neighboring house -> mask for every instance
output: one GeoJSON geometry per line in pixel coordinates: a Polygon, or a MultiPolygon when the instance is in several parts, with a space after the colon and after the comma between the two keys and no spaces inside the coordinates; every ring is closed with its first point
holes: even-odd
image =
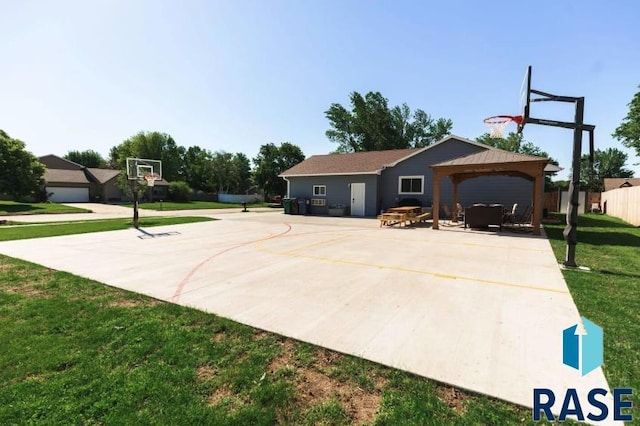
{"type": "MultiPolygon", "coordinates": [[[[44,178],[49,201],[57,202],[114,202],[125,201],[128,199],[118,185],[118,177],[122,171],[110,169],[89,168],[76,163],[54,155],[49,155],[38,158],[46,167],[44,178]]],[[[163,179],[156,182],[151,194],[154,199],[162,199],[166,198],[169,183],[163,179]]]]}
{"type": "Polygon", "coordinates": [[[607,191],[620,188],[640,186],[640,178],[604,178],[603,181],[604,187],[604,191],[607,191]]]}
{"type": "Polygon", "coordinates": [[[52,155],[47,155],[38,159],[46,166],[44,177],[45,181],[45,190],[47,194],[48,200],[55,202],[88,202],[91,183],[85,172],[85,167],[71,161],[52,155]]]}
{"type": "MultiPolygon", "coordinates": [[[[340,204],[350,207],[351,216],[374,216],[380,211],[396,205],[406,199],[415,199],[423,206],[432,206],[433,184],[431,165],[495,148],[457,136],[451,135],[436,143],[424,148],[362,152],[343,154],[315,155],[285,171],[280,175],[287,183],[289,197],[309,199],[309,213],[325,215],[329,206],[340,204]]],[[[458,188],[458,200],[464,207],[475,203],[502,204],[509,209],[516,202],[523,208],[532,204],[533,188],[532,182],[521,177],[503,176],[483,176],[462,182],[458,188]]],[[[452,198],[452,182],[446,177],[440,184],[440,204],[448,204],[451,208],[452,198]]]]}
{"type": "Polygon", "coordinates": [[[108,202],[121,201],[123,197],[122,191],[118,186],[118,177],[122,171],[119,170],[91,168],[86,168],[86,172],[92,180],[90,188],[90,199],[93,201],[108,202]]]}

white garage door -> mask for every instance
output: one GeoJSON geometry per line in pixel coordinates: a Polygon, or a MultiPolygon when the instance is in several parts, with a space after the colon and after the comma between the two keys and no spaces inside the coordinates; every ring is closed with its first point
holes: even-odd
{"type": "Polygon", "coordinates": [[[47,194],[54,194],[50,196],[49,200],[53,202],[89,202],[89,189],[87,188],[54,187],[46,187],[47,194]]]}

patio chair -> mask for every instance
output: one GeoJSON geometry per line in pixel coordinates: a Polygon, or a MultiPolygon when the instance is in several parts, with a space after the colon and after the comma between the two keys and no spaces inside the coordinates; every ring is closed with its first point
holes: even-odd
{"type": "Polygon", "coordinates": [[[517,211],[518,203],[514,203],[510,212],[505,212],[503,222],[506,223],[510,223],[515,224],[516,222],[516,215],[517,211]]]}
{"type": "Polygon", "coordinates": [[[444,215],[442,219],[444,221],[442,222],[447,221],[449,225],[450,225],[453,219],[453,215],[448,206],[448,205],[445,204],[443,205],[444,215]]]}
{"type": "Polygon", "coordinates": [[[456,204],[457,212],[457,220],[460,222],[464,222],[464,214],[465,216],[464,210],[460,203],[458,203],[456,204]]]}
{"type": "Polygon", "coordinates": [[[515,222],[513,222],[519,226],[521,226],[532,223],[532,218],[533,208],[532,206],[528,206],[524,211],[522,214],[518,215],[515,216],[515,222]]]}

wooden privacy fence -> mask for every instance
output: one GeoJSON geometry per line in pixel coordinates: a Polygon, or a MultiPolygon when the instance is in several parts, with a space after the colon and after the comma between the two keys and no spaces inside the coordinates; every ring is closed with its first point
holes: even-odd
{"type": "Polygon", "coordinates": [[[640,226],[640,186],[632,187],[614,189],[601,193],[601,205],[604,213],[611,216],[617,217],[635,226],[640,226]]]}

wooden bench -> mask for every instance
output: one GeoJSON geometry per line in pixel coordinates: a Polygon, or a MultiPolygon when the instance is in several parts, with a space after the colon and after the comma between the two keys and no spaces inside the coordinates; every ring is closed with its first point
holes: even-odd
{"type": "Polygon", "coordinates": [[[406,214],[398,213],[383,213],[377,217],[380,222],[380,227],[384,226],[391,226],[395,224],[399,224],[401,226],[405,223],[407,219],[406,214]]]}
{"type": "Polygon", "coordinates": [[[431,219],[431,212],[426,212],[419,214],[411,218],[410,219],[412,223],[419,223],[424,222],[427,220],[431,219]]]}

